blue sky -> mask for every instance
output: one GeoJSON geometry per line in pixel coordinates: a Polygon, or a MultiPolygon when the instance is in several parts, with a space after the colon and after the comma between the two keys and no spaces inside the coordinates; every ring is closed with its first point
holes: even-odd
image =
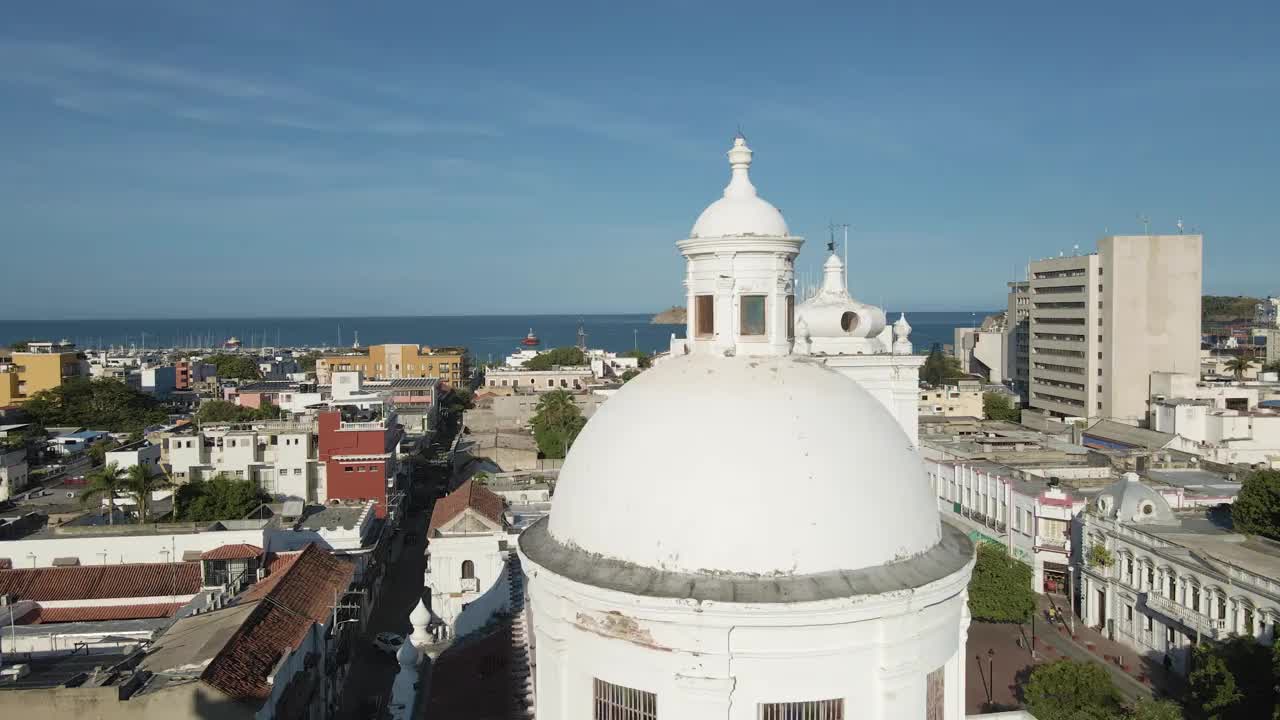
{"type": "Polygon", "coordinates": [[[0,232],[4,240],[0,318],[364,315],[650,311],[680,301],[682,265],[674,246],[728,179],[724,152],[739,124],[756,150],[753,180],[808,242],[801,268],[817,270],[828,220],[851,223],[851,288],[863,299],[918,311],[1002,307],[1004,285],[1029,259],[1092,246],[1103,232],[1138,232],[1145,214],[1155,230],[1172,232],[1178,218],[1206,235],[1205,292],[1239,294],[1280,293],[1280,138],[1280,8],[1260,3],[847,3],[182,3],[25,3],[7,10],[0,34],[0,232]]]}

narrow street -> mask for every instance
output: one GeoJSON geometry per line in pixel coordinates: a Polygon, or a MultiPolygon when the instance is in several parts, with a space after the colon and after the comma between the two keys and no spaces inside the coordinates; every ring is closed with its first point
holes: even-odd
{"type": "Polygon", "coordinates": [[[381,594],[358,641],[351,660],[340,709],[337,716],[340,720],[365,720],[375,716],[375,709],[385,704],[398,667],[394,657],[375,648],[371,641],[379,632],[393,632],[406,636],[410,631],[408,616],[423,594],[425,532],[430,508],[405,515],[401,532],[402,540],[412,536],[412,542],[405,542],[396,560],[389,565],[381,581],[381,594]]]}

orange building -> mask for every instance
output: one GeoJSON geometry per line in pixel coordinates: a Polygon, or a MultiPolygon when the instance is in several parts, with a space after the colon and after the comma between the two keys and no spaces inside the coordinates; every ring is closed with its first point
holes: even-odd
{"type": "Polygon", "coordinates": [[[15,351],[0,347],[0,407],[23,403],[40,391],[58,387],[68,379],[87,375],[87,364],[72,345],[65,343],[31,342],[25,351],[15,351]]]}
{"type": "Polygon", "coordinates": [[[415,344],[384,344],[371,346],[347,353],[325,355],[317,358],[315,370],[318,384],[331,384],[332,372],[360,370],[365,378],[383,380],[413,378],[436,378],[446,383],[462,384],[470,374],[469,359],[466,348],[452,347],[432,348],[415,344]]]}

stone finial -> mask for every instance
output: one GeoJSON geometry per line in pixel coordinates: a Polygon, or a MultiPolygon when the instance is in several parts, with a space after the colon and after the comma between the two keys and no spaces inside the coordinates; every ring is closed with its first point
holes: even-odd
{"type": "Polygon", "coordinates": [[[911,328],[905,317],[905,313],[902,313],[897,321],[892,326],[895,339],[894,340],[892,350],[894,354],[912,354],[913,350],[913,346],[909,339],[911,328]]]}
{"type": "Polygon", "coordinates": [[[418,604],[410,614],[409,621],[413,629],[408,641],[421,653],[425,647],[431,643],[432,639],[428,629],[432,615],[421,598],[418,604]]]}

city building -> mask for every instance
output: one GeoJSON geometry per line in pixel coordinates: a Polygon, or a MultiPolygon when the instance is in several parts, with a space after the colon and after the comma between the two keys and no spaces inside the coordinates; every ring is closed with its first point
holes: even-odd
{"type": "MultiPolygon", "coordinates": [[[[967,587],[973,563],[973,543],[959,530],[941,522],[917,452],[894,411],[822,357],[793,352],[794,260],[801,246],[778,210],[758,196],[748,175],[753,153],[740,135],[729,152],[732,175],[723,197],[706,209],[679,248],[687,262],[689,337],[672,343],[671,356],[623,386],[589,422],[566,457],[548,515],[520,534],[517,552],[527,580],[527,614],[531,619],[537,717],[571,720],[605,717],[666,718],[961,718],[964,712],[967,587]]],[[[891,345],[906,350],[906,331],[897,331],[891,345]]],[[[815,321],[808,336],[831,337],[815,321]]],[[[906,400],[916,409],[915,379],[906,400]]]]}
{"type": "Polygon", "coordinates": [[[393,408],[380,404],[366,409],[346,405],[317,413],[317,460],[323,465],[326,480],[325,497],[327,501],[375,502],[377,517],[386,517],[399,502],[399,446],[404,434],[393,408]]]}
{"type": "Polygon", "coordinates": [[[485,374],[485,387],[488,392],[496,394],[515,393],[521,391],[544,392],[555,390],[582,391],[595,383],[597,375],[589,365],[580,367],[556,367],[545,370],[532,370],[506,367],[490,369],[485,374]]]}
{"type": "Polygon", "coordinates": [[[308,417],[295,420],[263,421],[211,424],[198,428],[191,427],[170,435],[164,441],[173,482],[180,484],[224,475],[234,479],[251,480],[275,498],[324,503],[329,499],[326,489],[326,465],[319,456],[315,422],[308,417]]]}
{"type": "Polygon", "coordinates": [[[72,573],[88,577],[26,581],[39,592],[57,597],[86,590],[95,596],[86,608],[46,607],[28,615],[39,623],[10,628],[18,643],[43,643],[45,638],[62,638],[66,645],[39,652],[25,661],[25,672],[0,686],[0,714],[58,717],[169,719],[221,718],[328,717],[337,705],[352,644],[366,616],[358,594],[349,592],[358,570],[355,563],[313,545],[276,559],[262,569],[270,571],[242,592],[210,594],[196,562],[162,565],[155,569],[126,566],[59,568],[35,572],[45,574],[72,573]],[[131,589],[143,600],[172,600],[175,591],[192,598],[175,612],[166,608],[176,602],[137,603],[119,594],[131,589]],[[130,620],[82,621],[78,617],[135,616],[130,620]]]}
{"type": "Polygon", "coordinates": [[[140,389],[161,399],[167,399],[177,388],[177,368],[173,365],[164,365],[160,366],[145,367],[140,370],[140,389]]]}
{"type": "Polygon", "coordinates": [[[383,380],[407,378],[436,378],[445,383],[454,385],[464,383],[470,376],[469,356],[464,348],[448,347],[432,348],[415,344],[385,344],[372,346],[347,353],[327,355],[316,358],[316,381],[323,385],[331,384],[331,374],[336,371],[361,371],[365,378],[383,380]]]}
{"type": "Polygon", "coordinates": [[[1267,329],[1280,329],[1280,297],[1268,297],[1255,305],[1255,310],[1254,325],[1260,328],[1267,329]]]}
{"type": "Polygon", "coordinates": [[[428,528],[424,584],[430,592],[431,601],[429,609],[444,625],[448,636],[455,635],[455,623],[465,608],[474,602],[491,588],[505,572],[506,559],[516,531],[510,528],[505,515],[504,499],[473,480],[467,480],[455,490],[435,502],[428,528]]]}
{"type": "Polygon", "coordinates": [[[15,495],[24,491],[28,485],[29,473],[27,458],[27,450],[25,445],[8,445],[0,438],[0,501],[4,501],[15,495]]]}
{"type": "Polygon", "coordinates": [[[58,387],[71,378],[88,377],[88,363],[71,343],[29,342],[26,350],[13,350],[0,347],[0,407],[23,403],[38,392],[58,387]]]}
{"type": "Polygon", "coordinates": [[[161,466],[162,446],[143,439],[117,447],[104,453],[104,464],[109,466],[113,464],[122,470],[127,471],[134,466],[142,466],[148,470],[148,474],[153,475],[164,472],[161,466]]]}
{"type": "Polygon", "coordinates": [[[175,390],[190,390],[216,376],[216,365],[184,359],[174,362],[175,374],[175,390]]]}
{"type": "Polygon", "coordinates": [[[1167,656],[1178,673],[1188,673],[1191,647],[1203,641],[1224,640],[1234,635],[1255,638],[1261,643],[1272,644],[1280,614],[1280,545],[1262,538],[1238,535],[1223,525],[1224,514],[1196,509],[1177,513],[1164,496],[1139,480],[1132,472],[1099,494],[1079,517],[1081,545],[1076,559],[1076,606],[1080,617],[1109,637],[1133,648],[1135,652],[1160,664],[1167,656]]]}
{"type": "Polygon", "coordinates": [[[1021,398],[1024,407],[1029,399],[1030,370],[1030,338],[1031,290],[1029,281],[1013,281],[1008,283],[1009,288],[1005,327],[1007,338],[1005,344],[1007,354],[1006,365],[1006,378],[1021,398]]]}
{"type": "Polygon", "coordinates": [[[1006,315],[993,315],[984,318],[981,325],[977,327],[959,327],[954,330],[954,353],[964,372],[982,377],[992,384],[1002,384],[1010,380],[1010,350],[1008,346],[1010,334],[1006,326],[1006,315]]]}
{"type": "Polygon", "coordinates": [[[980,380],[960,380],[953,384],[926,388],[922,387],[919,391],[919,415],[926,416],[969,417],[980,419],[984,418],[983,386],[980,380]]]}
{"type": "Polygon", "coordinates": [[[1202,236],[1178,235],[1106,236],[1099,241],[1097,253],[1039,260],[1031,263],[1030,368],[1030,406],[1057,418],[1112,419],[1135,426],[1147,420],[1149,379],[1152,372],[1198,373],[1199,369],[1202,236]]]}

